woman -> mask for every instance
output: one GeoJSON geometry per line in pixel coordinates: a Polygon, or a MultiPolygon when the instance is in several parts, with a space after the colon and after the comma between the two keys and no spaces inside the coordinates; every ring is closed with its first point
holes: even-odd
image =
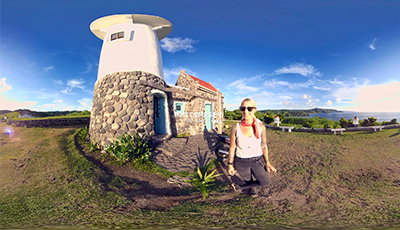
{"type": "Polygon", "coordinates": [[[257,108],[255,101],[249,98],[247,98],[242,101],[240,108],[242,115],[242,121],[231,127],[231,135],[230,148],[228,162],[228,173],[232,176],[234,175],[236,170],[245,181],[245,185],[240,186],[235,184],[235,189],[243,189],[245,193],[255,194],[252,188],[260,186],[265,186],[270,185],[269,172],[275,173],[277,170],[270,164],[268,157],[268,150],[266,136],[266,129],[262,122],[255,118],[255,113],[257,108]],[[253,181],[252,176],[256,177],[256,181],[253,181]]]}

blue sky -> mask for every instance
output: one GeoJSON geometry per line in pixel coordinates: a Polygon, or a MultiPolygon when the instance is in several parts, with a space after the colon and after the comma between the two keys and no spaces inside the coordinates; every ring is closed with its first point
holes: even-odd
{"type": "Polygon", "coordinates": [[[212,84],[224,94],[225,107],[231,110],[236,109],[243,98],[250,97],[256,100],[259,109],[305,109],[317,107],[343,110],[400,112],[400,1],[351,0],[319,1],[302,0],[256,1],[211,1],[171,0],[167,1],[139,0],[88,1],[74,0],[1,0],[0,67],[0,109],[10,109],[27,108],[40,111],[71,110],[90,110],[102,43],[89,29],[90,23],[100,17],[115,14],[145,14],[161,16],[173,24],[172,32],[161,42],[165,80],[170,84],[174,84],[181,70],[212,84]]]}

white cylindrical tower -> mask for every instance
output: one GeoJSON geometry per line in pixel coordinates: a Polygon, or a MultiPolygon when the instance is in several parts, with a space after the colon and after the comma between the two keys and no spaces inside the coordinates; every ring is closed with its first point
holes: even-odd
{"type": "Polygon", "coordinates": [[[167,20],[157,16],[134,14],[125,14],[121,15],[113,15],[100,18],[92,22],[90,26],[91,31],[98,37],[103,40],[98,72],[98,80],[105,76],[116,72],[143,71],[153,74],[159,77],[163,78],[163,71],[161,51],[160,52],[159,41],[168,35],[172,29],[172,24],[167,20]]]}

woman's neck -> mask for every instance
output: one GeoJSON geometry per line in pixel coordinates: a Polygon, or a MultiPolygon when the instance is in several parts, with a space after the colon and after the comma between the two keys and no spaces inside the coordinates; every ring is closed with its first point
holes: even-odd
{"type": "Polygon", "coordinates": [[[244,119],[242,119],[246,122],[245,123],[249,124],[253,123],[253,119],[255,118],[251,117],[250,118],[244,119]]]}

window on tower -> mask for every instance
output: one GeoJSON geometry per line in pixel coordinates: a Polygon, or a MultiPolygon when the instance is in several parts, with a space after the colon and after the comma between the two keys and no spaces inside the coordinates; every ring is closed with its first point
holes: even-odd
{"type": "Polygon", "coordinates": [[[111,41],[118,39],[124,38],[124,31],[120,32],[119,32],[111,34],[111,41]]]}

